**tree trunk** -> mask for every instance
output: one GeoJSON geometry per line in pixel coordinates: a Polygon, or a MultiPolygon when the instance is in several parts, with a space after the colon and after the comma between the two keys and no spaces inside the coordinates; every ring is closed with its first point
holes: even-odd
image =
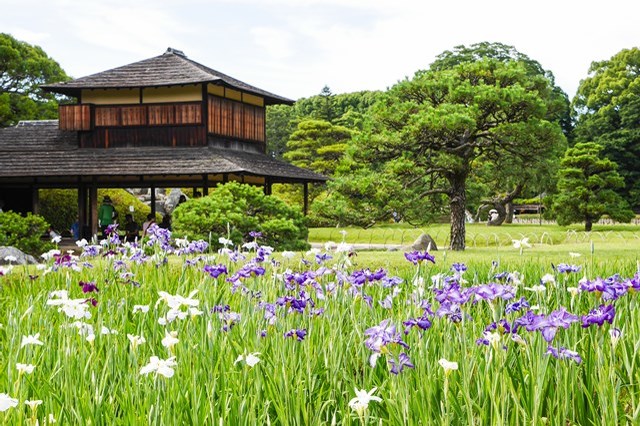
{"type": "Polygon", "coordinates": [[[585,223],[585,230],[586,232],[590,232],[592,229],[592,222],[591,218],[586,218],[585,223]]]}
{"type": "Polygon", "coordinates": [[[456,176],[448,181],[451,183],[450,204],[450,250],[463,251],[465,248],[465,237],[466,231],[465,227],[466,193],[466,176],[456,176]]]}
{"type": "Polygon", "coordinates": [[[505,204],[506,212],[505,223],[509,224],[513,223],[514,213],[513,203],[511,201],[505,204]]]}

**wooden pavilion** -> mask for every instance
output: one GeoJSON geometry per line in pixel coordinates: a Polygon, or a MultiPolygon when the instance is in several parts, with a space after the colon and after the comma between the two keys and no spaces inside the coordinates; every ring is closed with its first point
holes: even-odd
{"type": "Polygon", "coordinates": [[[59,120],[28,121],[11,128],[0,129],[0,197],[6,210],[38,212],[38,189],[43,188],[72,188],[78,190],[78,207],[80,222],[94,234],[97,230],[97,188],[151,188],[151,207],[155,210],[155,187],[199,187],[206,196],[209,188],[221,182],[234,181],[263,186],[268,195],[273,183],[299,183],[304,185],[304,211],[308,208],[308,184],[327,181],[326,177],[272,158],[266,154],[265,125],[265,106],[277,104],[293,104],[290,100],[247,84],[188,59],[181,51],[170,48],[162,55],[71,81],[43,86],[46,90],[75,98],[78,103],[59,106],[59,120]]]}

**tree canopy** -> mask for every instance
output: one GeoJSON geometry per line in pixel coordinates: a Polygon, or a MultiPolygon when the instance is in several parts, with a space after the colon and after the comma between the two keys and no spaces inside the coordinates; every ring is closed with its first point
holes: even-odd
{"type": "Polygon", "coordinates": [[[333,94],[328,86],[325,86],[319,95],[298,100],[293,106],[285,105],[279,105],[269,106],[266,111],[266,125],[267,147],[268,152],[276,158],[283,158],[284,153],[288,150],[287,145],[290,137],[302,120],[318,120],[346,127],[352,130],[361,130],[369,109],[380,96],[380,92],[366,91],[342,94],[333,94]]]}
{"type": "Polygon", "coordinates": [[[30,119],[48,119],[57,118],[57,103],[56,98],[40,89],[40,84],[63,81],[70,79],[58,63],[52,59],[39,47],[17,40],[9,34],[0,33],[0,127],[15,125],[19,120],[30,119]]]}
{"type": "Polygon", "coordinates": [[[312,170],[322,174],[329,175],[333,174],[352,136],[352,132],[345,127],[334,125],[329,122],[320,120],[306,120],[299,123],[296,130],[292,133],[287,144],[287,151],[284,155],[285,159],[294,165],[312,170]]]}
{"type": "Polygon", "coordinates": [[[623,49],[609,60],[593,62],[589,70],[589,76],[581,81],[577,94],[573,100],[573,113],[576,121],[575,138],[577,142],[596,142],[604,147],[604,154],[618,165],[620,174],[625,180],[625,186],[618,191],[636,209],[640,208],[640,137],[640,48],[623,49]]]}
{"type": "Polygon", "coordinates": [[[496,165],[507,164],[514,170],[537,167],[539,160],[548,158],[564,147],[565,139],[559,125],[550,121],[547,116],[552,87],[548,79],[539,75],[531,75],[522,63],[484,59],[473,63],[463,62],[450,68],[420,71],[413,78],[401,82],[391,88],[374,108],[376,123],[368,137],[359,138],[361,143],[353,150],[354,164],[367,163],[374,170],[379,171],[394,163],[395,177],[405,189],[414,188],[414,203],[429,195],[445,195],[449,202],[451,221],[451,248],[459,251],[465,249],[465,218],[467,181],[476,160],[489,161],[496,165]]]}
{"type": "Polygon", "coordinates": [[[585,231],[591,231],[592,224],[597,221],[605,214],[620,222],[628,222],[635,216],[625,200],[614,191],[624,185],[624,181],[618,173],[616,164],[607,158],[601,155],[603,147],[595,143],[578,143],[572,148],[568,149],[561,163],[561,168],[559,172],[558,193],[554,200],[553,211],[559,225],[566,225],[579,222],[585,222],[585,231]]]}
{"type": "MultiPolygon", "coordinates": [[[[471,187],[469,192],[471,207],[478,207],[477,219],[482,209],[495,208],[499,213],[498,220],[492,224],[500,224],[504,221],[510,222],[513,215],[512,203],[513,199],[524,195],[535,196],[543,192],[552,192],[555,188],[555,177],[560,155],[548,157],[545,161],[540,161],[537,166],[523,169],[509,161],[498,164],[491,161],[478,161],[474,164],[471,179],[471,187]]],[[[543,68],[539,62],[520,52],[515,47],[499,43],[482,42],[467,46],[457,46],[440,54],[430,66],[430,70],[446,70],[463,63],[471,63],[486,59],[492,59],[503,63],[518,62],[523,66],[527,74],[532,77],[543,77],[549,82],[550,90],[545,97],[546,111],[545,119],[560,124],[566,137],[570,137],[572,130],[569,99],[565,92],[555,84],[555,79],[552,72],[543,68]]]]}

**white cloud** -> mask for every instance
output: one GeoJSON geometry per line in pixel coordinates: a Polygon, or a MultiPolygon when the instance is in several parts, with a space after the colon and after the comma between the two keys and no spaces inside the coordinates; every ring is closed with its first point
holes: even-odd
{"type": "Polygon", "coordinates": [[[105,0],[98,1],[72,0],[3,0],[6,4],[0,17],[0,27],[20,39],[40,45],[72,75],[77,77],[101,71],[160,54],[169,46],[183,50],[190,58],[261,88],[293,98],[317,94],[326,83],[335,93],[363,90],[383,89],[429,65],[439,53],[460,44],[493,41],[513,45],[554,73],[558,84],[572,96],[592,61],[607,59],[622,49],[638,46],[636,18],[640,13],[640,3],[636,0],[614,0],[604,3],[593,0],[560,2],[556,1],[518,2],[507,0],[432,2],[420,0],[215,0],[187,0],[180,2],[169,0],[105,0]]]}
{"type": "Polygon", "coordinates": [[[277,60],[287,58],[292,56],[294,52],[292,45],[293,38],[291,33],[280,29],[267,27],[257,27],[250,30],[251,35],[254,37],[254,41],[257,46],[261,48],[272,58],[277,60]]]}

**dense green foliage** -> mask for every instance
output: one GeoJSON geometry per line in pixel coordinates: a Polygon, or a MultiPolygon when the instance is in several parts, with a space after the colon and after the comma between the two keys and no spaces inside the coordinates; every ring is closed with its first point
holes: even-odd
{"type": "Polygon", "coordinates": [[[287,150],[287,144],[291,136],[296,130],[301,121],[314,120],[325,121],[337,126],[343,126],[353,131],[362,130],[369,109],[380,96],[381,92],[366,91],[334,95],[326,86],[319,95],[298,100],[293,106],[285,105],[279,105],[269,106],[266,111],[266,126],[267,152],[280,159],[287,150]]]}
{"type": "Polygon", "coordinates": [[[173,213],[173,227],[174,235],[180,237],[186,236],[191,239],[204,239],[217,246],[220,237],[228,238],[237,244],[244,241],[251,241],[250,231],[262,232],[261,242],[281,250],[302,250],[308,247],[307,239],[308,233],[304,217],[299,209],[291,207],[276,197],[266,196],[260,188],[233,182],[218,186],[209,196],[190,200],[178,206],[173,213]]]}
{"type": "Polygon", "coordinates": [[[585,231],[590,231],[593,223],[605,214],[620,222],[628,222],[635,216],[625,200],[614,191],[624,186],[624,181],[617,171],[616,164],[602,155],[603,148],[595,143],[578,143],[572,148],[568,149],[561,163],[561,168],[559,172],[558,193],[554,200],[553,211],[559,225],[565,225],[585,221],[585,231]]]}
{"type": "Polygon", "coordinates": [[[25,217],[19,214],[11,211],[0,212],[0,246],[12,246],[17,248],[24,252],[38,257],[42,253],[53,247],[47,233],[49,225],[43,217],[29,213],[25,217]]]}
{"type": "MultiPolygon", "coordinates": [[[[520,62],[504,62],[488,59],[472,63],[462,63],[451,69],[419,71],[411,80],[402,81],[388,91],[374,109],[376,122],[370,133],[357,139],[351,154],[351,167],[352,171],[367,169],[379,174],[379,183],[389,180],[398,181],[401,191],[395,195],[407,205],[422,206],[422,211],[433,211],[424,198],[432,194],[438,197],[435,207],[441,204],[443,195],[448,198],[451,217],[451,247],[458,250],[464,249],[464,230],[467,181],[472,174],[474,162],[491,162],[496,168],[507,167],[515,171],[536,167],[563,149],[565,140],[559,125],[547,120],[547,102],[553,90],[549,82],[544,76],[531,76],[520,62]]],[[[353,202],[369,199],[352,197],[353,202]]]]}
{"type": "Polygon", "coordinates": [[[589,76],[581,82],[578,92],[573,101],[574,117],[577,122],[575,132],[577,142],[596,142],[604,147],[604,154],[618,165],[620,174],[625,179],[625,185],[617,191],[636,209],[640,209],[640,136],[640,48],[624,49],[608,60],[593,62],[589,70],[589,76]]]}
{"type": "MultiPolygon", "coordinates": [[[[77,190],[51,189],[44,189],[39,191],[40,205],[40,213],[55,230],[61,233],[70,230],[71,226],[77,219],[78,212],[77,203],[77,190]]],[[[123,189],[100,189],[98,192],[98,208],[102,201],[103,197],[107,195],[111,198],[113,204],[118,215],[117,222],[123,224],[125,220],[125,215],[130,213],[130,206],[134,207],[133,217],[138,224],[143,224],[151,208],[143,203],[135,196],[123,189]]]]}
{"type": "Polygon", "coordinates": [[[57,62],[52,59],[39,47],[17,40],[9,34],[0,33],[0,127],[15,125],[20,120],[49,119],[57,118],[58,113],[57,109],[58,105],[56,98],[52,95],[44,92],[39,86],[43,84],[64,81],[69,79],[57,62]]]}
{"type": "Polygon", "coordinates": [[[284,159],[297,166],[315,171],[325,175],[333,175],[338,164],[345,151],[352,136],[352,131],[342,126],[334,125],[327,121],[315,120],[304,120],[299,123],[296,130],[292,133],[287,144],[287,151],[284,155],[284,159]]]}

